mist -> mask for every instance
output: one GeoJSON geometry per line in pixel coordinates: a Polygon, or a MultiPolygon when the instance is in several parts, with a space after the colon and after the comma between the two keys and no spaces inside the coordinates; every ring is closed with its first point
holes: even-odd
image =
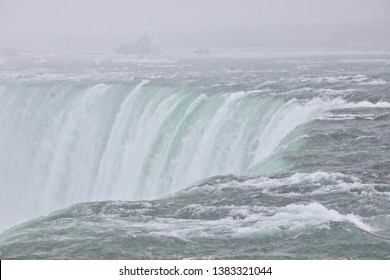
{"type": "Polygon", "coordinates": [[[94,50],[112,50],[125,43],[130,42],[143,35],[148,35],[161,50],[170,49],[204,47],[213,48],[298,49],[326,48],[347,49],[369,49],[390,50],[390,2],[385,0],[330,0],[326,1],[314,0],[300,0],[296,1],[284,0],[247,0],[235,1],[231,0],[195,1],[168,0],[164,1],[106,0],[99,1],[87,0],[78,1],[74,0],[0,0],[0,47],[9,47],[24,50],[34,49],[51,50],[87,49],[94,50]]]}

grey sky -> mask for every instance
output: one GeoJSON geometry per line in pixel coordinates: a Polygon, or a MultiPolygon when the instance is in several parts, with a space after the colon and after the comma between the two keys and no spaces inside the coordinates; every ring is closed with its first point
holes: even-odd
{"type": "MultiPolygon", "coordinates": [[[[278,25],[284,26],[299,25],[314,25],[324,23],[330,24],[337,23],[364,23],[376,21],[390,21],[390,1],[386,0],[0,0],[0,46],[24,47],[28,46],[37,47],[43,47],[51,42],[62,41],[67,38],[71,41],[94,37],[102,40],[113,40],[113,44],[124,38],[134,37],[143,34],[163,34],[167,32],[189,32],[233,28],[243,26],[255,26],[278,25]]],[[[78,43],[83,44],[82,40],[78,43]]]]}

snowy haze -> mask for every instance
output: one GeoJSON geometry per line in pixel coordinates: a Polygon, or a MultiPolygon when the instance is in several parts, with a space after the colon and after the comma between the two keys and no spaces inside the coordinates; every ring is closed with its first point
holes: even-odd
{"type": "Polygon", "coordinates": [[[9,47],[21,49],[112,49],[121,44],[129,42],[142,35],[149,35],[160,48],[211,47],[280,48],[296,47],[301,48],[317,48],[321,47],[346,48],[390,49],[390,1],[385,0],[213,0],[98,0],[0,0],[0,47],[9,47]]]}

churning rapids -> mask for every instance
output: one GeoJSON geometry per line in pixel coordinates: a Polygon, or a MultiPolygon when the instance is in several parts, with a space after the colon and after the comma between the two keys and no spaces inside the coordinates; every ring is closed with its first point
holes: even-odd
{"type": "Polygon", "coordinates": [[[23,53],[15,57],[0,57],[0,231],[0,259],[7,259],[265,259],[390,259],[390,53],[285,53],[193,56],[184,54],[174,54],[140,60],[106,53],[84,53],[62,54],[23,53]]]}

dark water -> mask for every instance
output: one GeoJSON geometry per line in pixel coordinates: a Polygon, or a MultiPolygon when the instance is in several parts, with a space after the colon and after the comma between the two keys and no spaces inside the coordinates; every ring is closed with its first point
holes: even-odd
{"type": "Polygon", "coordinates": [[[5,60],[0,71],[0,124],[1,128],[0,159],[1,228],[6,229],[0,236],[0,258],[5,259],[309,259],[390,259],[390,55],[385,53],[336,53],[215,55],[203,58],[180,55],[142,60],[103,54],[25,54],[21,57],[5,60]]]}

